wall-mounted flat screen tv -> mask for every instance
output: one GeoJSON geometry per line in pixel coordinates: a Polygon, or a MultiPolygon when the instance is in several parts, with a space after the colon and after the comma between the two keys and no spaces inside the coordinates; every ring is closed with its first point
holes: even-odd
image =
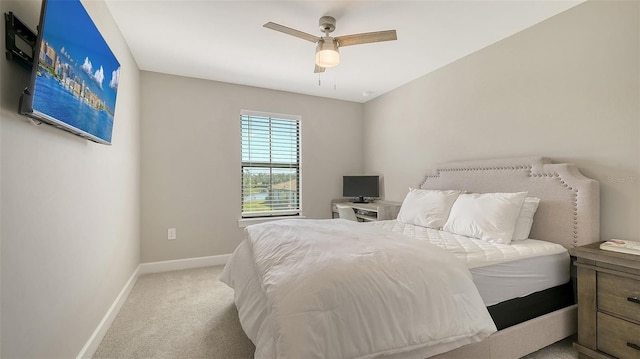
{"type": "Polygon", "coordinates": [[[117,93],[120,75],[120,64],[79,0],[43,0],[34,57],[30,87],[25,90],[20,99],[20,113],[55,126],[98,143],[111,144],[117,93]]]}

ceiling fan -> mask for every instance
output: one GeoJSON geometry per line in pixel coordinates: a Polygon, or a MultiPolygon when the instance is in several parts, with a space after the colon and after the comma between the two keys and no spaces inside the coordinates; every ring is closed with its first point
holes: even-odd
{"type": "Polygon", "coordinates": [[[314,73],[324,72],[326,68],[337,66],[340,59],[339,48],[341,47],[368,43],[397,40],[396,30],[389,30],[340,36],[335,38],[328,35],[335,30],[336,22],[335,18],[328,16],[322,16],[319,20],[319,28],[326,35],[322,37],[316,36],[278,24],[271,22],[264,24],[264,27],[303,39],[317,44],[315,57],[316,63],[314,73]]]}

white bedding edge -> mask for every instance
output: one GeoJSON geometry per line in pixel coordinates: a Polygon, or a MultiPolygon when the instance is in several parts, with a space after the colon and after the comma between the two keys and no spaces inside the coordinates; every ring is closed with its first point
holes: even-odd
{"type": "Polygon", "coordinates": [[[407,224],[394,220],[378,221],[365,223],[361,225],[379,227],[418,240],[422,240],[447,250],[466,264],[469,269],[497,264],[539,256],[560,253],[568,253],[567,249],[556,243],[533,239],[514,241],[509,244],[494,243],[430,228],[407,224]]]}

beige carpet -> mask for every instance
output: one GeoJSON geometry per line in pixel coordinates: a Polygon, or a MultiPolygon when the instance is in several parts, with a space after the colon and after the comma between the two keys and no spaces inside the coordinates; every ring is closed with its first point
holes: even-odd
{"type": "MultiPolygon", "coordinates": [[[[139,279],[96,352],[93,358],[231,358],[253,358],[254,346],[241,329],[236,309],[233,303],[233,291],[218,280],[222,267],[216,266],[163,273],[143,275],[139,279]]],[[[578,358],[571,346],[571,340],[564,340],[526,357],[528,359],[569,359],[578,358]]]]}
{"type": "Polygon", "coordinates": [[[218,266],[144,275],[140,277],[96,352],[93,358],[253,358],[254,346],[241,329],[236,308],[233,302],[233,290],[217,279],[222,271],[222,266],[218,266]]]}

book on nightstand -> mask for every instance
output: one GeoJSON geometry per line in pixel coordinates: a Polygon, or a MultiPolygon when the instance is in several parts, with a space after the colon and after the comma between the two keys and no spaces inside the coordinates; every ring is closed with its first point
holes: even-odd
{"type": "Polygon", "coordinates": [[[605,250],[618,252],[630,254],[640,255],[640,242],[638,241],[625,240],[615,239],[610,239],[600,244],[600,249],[605,250]]]}

